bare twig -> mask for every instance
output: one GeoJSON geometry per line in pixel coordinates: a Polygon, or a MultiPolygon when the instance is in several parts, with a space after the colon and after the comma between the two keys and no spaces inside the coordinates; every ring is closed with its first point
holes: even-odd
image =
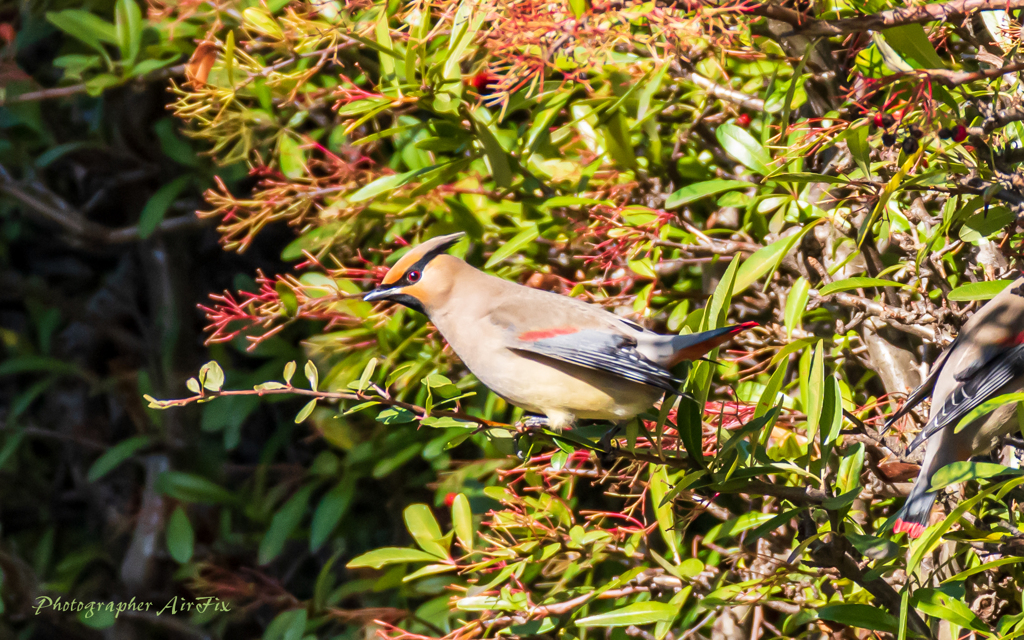
{"type": "MultiPolygon", "coordinates": [[[[41,191],[39,187],[32,189],[14,180],[4,167],[0,164],[0,194],[4,194],[22,203],[28,212],[34,213],[38,217],[61,228],[80,242],[89,242],[111,245],[130,243],[142,239],[139,227],[110,228],[88,220],[82,213],[69,205],[53,193],[41,191]]],[[[190,215],[162,220],[153,233],[167,233],[198,228],[206,225],[208,221],[190,215]]]]}
{"type": "Polygon", "coordinates": [[[934,328],[922,325],[935,323],[935,319],[928,316],[924,316],[896,307],[844,292],[833,293],[824,297],[820,296],[817,290],[812,289],[810,293],[813,298],[828,300],[846,307],[859,309],[873,316],[878,317],[900,331],[931,341],[935,341],[936,335],[934,328]]]}
{"type": "Polygon", "coordinates": [[[770,5],[764,5],[750,12],[756,15],[762,15],[788,23],[794,27],[794,32],[809,37],[826,37],[841,36],[868,31],[877,31],[896,26],[942,21],[948,21],[955,17],[975,12],[996,10],[1011,11],[1024,8],[1024,0],[956,0],[950,2],[898,8],[860,17],[831,20],[808,19],[805,15],[770,5]]]}
{"type": "MultiPolygon", "coordinates": [[[[0,100],[0,106],[17,103],[38,101],[65,97],[85,92],[88,88],[86,82],[72,85],[43,89],[24,93],[0,100]]],[[[184,74],[185,65],[183,64],[155,71],[140,78],[136,81],[147,82],[163,80],[184,74]]]]}

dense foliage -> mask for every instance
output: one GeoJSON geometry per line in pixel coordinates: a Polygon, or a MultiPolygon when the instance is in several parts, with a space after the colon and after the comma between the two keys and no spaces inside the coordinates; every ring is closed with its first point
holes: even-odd
{"type": "Polygon", "coordinates": [[[1022,85],[1016,0],[965,0],[907,8],[887,0],[818,3],[420,0],[360,1],[98,2],[84,6],[0,3],[0,261],[3,281],[0,460],[0,628],[5,637],[99,637],[90,627],[145,637],[386,637],[715,638],[1024,635],[1017,472],[990,461],[955,464],[936,476],[948,517],[911,543],[890,528],[920,460],[899,455],[920,425],[908,419],[884,439],[878,427],[979,304],[1005,286],[1020,256],[1022,85]],[[452,252],[501,277],[594,302],[663,332],[690,332],[750,319],[763,324],[685,371],[690,397],[666,402],[604,444],[607,424],[519,435],[520,414],[468,374],[423,316],[359,299],[413,243],[458,229],[468,233],[452,252]],[[89,602],[220,598],[230,611],[65,613],[36,605],[57,595],[89,602]]]}

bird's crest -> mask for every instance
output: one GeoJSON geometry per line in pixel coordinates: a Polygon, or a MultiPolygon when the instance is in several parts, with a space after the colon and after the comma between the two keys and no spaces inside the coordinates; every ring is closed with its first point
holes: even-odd
{"type": "Polygon", "coordinates": [[[437,256],[443,253],[461,239],[466,233],[461,232],[433,238],[413,248],[404,255],[389,271],[381,283],[388,286],[397,282],[410,271],[422,270],[424,266],[437,256]]]}

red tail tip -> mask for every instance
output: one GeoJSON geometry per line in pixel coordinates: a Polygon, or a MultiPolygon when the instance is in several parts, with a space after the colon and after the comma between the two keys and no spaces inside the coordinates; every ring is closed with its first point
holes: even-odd
{"type": "Polygon", "coordinates": [[[894,529],[894,533],[899,533],[903,532],[907,533],[909,538],[915,539],[921,536],[926,527],[922,524],[903,521],[898,519],[896,522],[894,529]]]}
{"type": "Polygon", "coordinates": [[[744,331],[751,328],[760,326],[760,323],[755,321],[748,321],[735,325],[732,329],[732,333],[736,333],[744,331]]]}

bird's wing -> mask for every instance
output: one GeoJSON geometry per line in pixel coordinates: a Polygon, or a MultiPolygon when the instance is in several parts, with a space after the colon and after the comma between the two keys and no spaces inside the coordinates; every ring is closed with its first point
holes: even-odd
{"type": "Polygon", "coordinates": [[[678,385],[682,383],[663,367],[652,361],[637,349],[637,337],[645,332],[643,328],[598,307],[576,299],[544,291],[516,287],[489,309],[488,319],[503,329],[506,335],[506,346],[517,351],[537,354],[579,366],[608,373],[623,379],[641,383],[678,394],[678,385]]]}
{"type": "Polygon", "coordinates": [[[998,395],[1000,390],[1012,380],[1024,374],[1024,345],[1018,345],[1004,351],[995,357],[990,358],[985,365],[979,368],[972,367],[973,374],[965,378],[958,375],[956,379],[961,382],[946,398],[942,405],[933,414],[929,422],[909,446],[910,452],[932,435],[949,426],[954,426],[971,411],[986,401],[998,395]]]}
{"type": "Polygon", "coordinates": [[[895,412],[886,422],[882,434],[886,433],[900,419],[906,415],[932,393],[937,380],[944,366],[953,352],[957,347],[960,340],[959,335],[940,356],[933,365],[927,378],[915,389],[910,394],[900,409],[895,412]]]}
{"type": "Polygon", "coordinates": [[[655,387],[675,394],[679,393],[678,387],[683,381],[675,378],[668,371],[645,358],[636,348],[636,341],[620,334],[590,329],[577,330],[570,327],[546,329],[519,333],[509,346],[513,349],[538,354],[580,366],[605,372],[625,379],[655,387]]]}

